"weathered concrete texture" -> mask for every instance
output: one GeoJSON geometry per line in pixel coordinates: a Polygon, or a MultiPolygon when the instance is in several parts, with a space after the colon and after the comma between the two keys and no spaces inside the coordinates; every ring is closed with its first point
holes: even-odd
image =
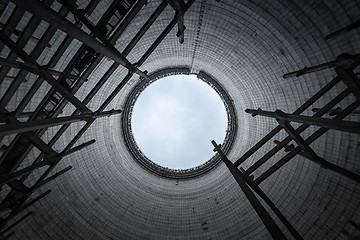
{"type": "MultiPolygon", "coordinates": [[[[360,53],[360,28],[325,41],[326,35],[359,19],[360,1],[354,0],[308,1],[304,0],[288,1],[279,0],[263,1],[197,0],[185,15],[185,41],[181,46],[176,36],[176,26],[140,69],[153,72],[163,68],[183,66],[190,68],[193,73],[204,71],[219,81],[233,99],[239,123],[237,137],[228,158],[235,161],[276,125],[276,120],[259,116],[254,118],[244,112],[246,108],[270,110],[280,109],[291,113],[334,77],[335,71],[327,70],[296,78],[283,79],[281,75],[294,70],[332,60],[341,53],[360,53]]],[[[31,208],[35,213],[15,229],[16,233],[12,239],[269,239],[270,235],[257,216],[226,167],[222,164],[210,172],[198,178],[178,181],[165,179],[148,172],[133,160],[125,145],[121,133],[121,115],[98,119],[83,137],[82,141],[96,138],[96,143],[80,152],[69,156],[59,165],[58,170],[72,163],[74,169],[42,189],[52,188],[53,192],[31,208]]],[[[351,236],[360,236],[360,230],[355,227],[360,225],[360,186],[354,182],[320,167],[302,157],[298,156],[260,185],[305,239],[347,239],[351,236]]],[[[334,163],[360,174],[360,136],[331,130],[312,145],[317,154],[334,163]]],[[[135,51],[131,52],[127,58],[132,62],[136,62],[175,15],[173,9],[169,5],[138,44],[135,51]]],[[[161,1],[149,1],[115,45],[121,52],[161,1]]],[[[87,107],[95,111],[127,73],[125,68],[120,66],[87,107]]],[[[113,61],[105,58],[76,96],[82,100],[113,61]]],[[[121,109],[128,93],[139,78],[134,76],[107,109],[121,109]]],[[[55,146],[61,150],[84,124],[76,123],[71,126],[55,146]]],[[[275,145],[271,141],[244,163],[245,169],[275,145]]],[[[101,1],[100,5],[89,18],[96,19],[103,13],[110,1],[101,1]]],[[[344,88],[339,85],[334,93],[326,95],[315,107],[320,107],[344,88]]],[[[37,61],[43,65],[55,51],[49,48],[37,61]]],[[[66,53],[70,56],[81,44],[74,40],[66,53]]],[[[57,32],[53,47],[59,46],[63,33],[57,32]]],[[[30,111],[41,100],[34,98],[25,110],[30,111]]],[[[45,142],[55,133],[50,128],[44,137],[45,142]]],[[[10,102],[15,109],[18,103],[16,94],[10,102]]],[[[11,6],[3,14],[2,23],[11,12],[11,6]]],[[[39,34],[46,30],[47,25],[39,25],[39,34]]],[[[62,115],[70,114],[74,108],[68,107],[62,115]]],[[[266,168],[280,157],[276,157],[263,167],[266,168]]],[[[45,83],[41,91],[47,92],[48,87],[45,83]]],[[[62,70],[65,65],[58,65],[55,70],[62,70]]],[[[24,82],[24,92],[30,84],[24,82]]],[[[63,55],[63,63],[70,59],[63,55]]],[[[24,93],[18,90],[17,94],[22,97],[24,93]]],[[[355,115],[351,120],[360,121],[355,115]]],[[[282,227],[289,239],[290,234],[282,227]]],[[[44,95],[38,92],[39,99],[44,95]]]]}

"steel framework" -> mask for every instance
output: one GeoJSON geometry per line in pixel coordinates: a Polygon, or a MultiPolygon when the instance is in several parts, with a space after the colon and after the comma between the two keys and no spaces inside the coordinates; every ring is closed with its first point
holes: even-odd
{"type": "Polygon", "coordinates": [[[329,68],[333,68],[335,73],[335,77],[307,101],[291,114],[288,114],[278,109],[272,112],[260,109],[246,109],[245,112],[250,114],[254,117],[258,115],[273,118],[280,124],[272,130],[250,149],[233,163],[224,154],[220,145],[213,141],[214,151],[218,152],[224,162],[254,208],[274,239],[287,239],[283,233],[255,196],[250,189],[257,193],[258,196],[263,199],[295,239],[303,239],[299,233],[260,188],[260,184],[297,155],[299,155],[315,163],[328,170],[333,171],[356,182],[360,183],[360,175],[328,161],[321,157],[311,148],[311,144],[317,139],[330,130],[342,131],[356,134],[360,134],[360,122],[346,121],[342,119],[352,113],[356,113],[356,108],[360,107],[360,95],[359,80],[354,71],[360,64],[359,55],[342,54],[333,61],[292,72],[284,75],[284,79],[293,76],[298,77],[305,74],[322,70],[329,68]],[[318,100],[342,81],[346,88],[324,106],[315,110],[313,116],[309,116],[299,115],[308,109],[314,104],[323,104],[318,100]],[[242,166],[256,151],[272,140],[275,146],[245,170],[242,166]],[[263,172],[259,174],[259,168],[275,156],[283,148],[287,154],[263,172]],[[301,134],[311,126],[316,126],[320,128],[305,139],[301,134]],[[334,111],[334,107],[346,98],[350,104],[334,111]],[[289,135],[282,140],[274,139],[280,137],[278,134],[283,129],[289,135]],[[291,124],[291,122],[301,123],[301,125],[295,129],[291,124]],[[325,118],[323,117],[327,112],[331,118],[325,118]],[[292,140],[298,145],[289,144],[292,140]],[[256,170],[258,176],[254,176],[256,170]]]}
{"type": "Polygon", "coordinates": [[[104,111],[107,107],[134,74],[138,74],[142,78],[147,78],[146,71],[138,70],[141,66],[176,24],[179,23],[180,39],[184,42],[184,34],[183,17],[195,0],[190,0],[185,4],[183,0],[163,1],[121,53],[114,44],[142,9],[146,8],[147,0],[116,0],[110,4],[100,20],[95,24],[88,18],[99,3],[99,0],[90,1],[86,7],[81,9],[72,1],[65,0],[57,1],[60,5],[59,11],[51,7],[55,0],[36,1],[27,2],[12,0],[13,10],[6,23],[0,27],[0,50],[10,49],[8,56],[0,58],[0,85],[6,81],[12,81],[0,101],[0,120],[3,124],[0,128],[0,140],[4,140],[4,136],[12,134],[12,140],[8,145],[2,144],[0,160],[0,186],[6,197],[0,202],[0,212],[7,212],[6,217],[0,219],[0,237],[5,240],[15,234],[12,230],[15,226],[31,215],[31,211],[17,220],[16,216],[51,192],[47,191],[31,200],[31,195],[40,187],[70,170],[71,166],[49,176],[57,164],[68,155],[95,143],[95,139],[86,142],[74,147],[80,138],[98,117],[121,113],[121,110],[104,111]],[[136,49],[136,45],[153,24],[167,6],[173,7],[175,11],[175,17],[136,63],[131,63],[126,57],[132,50],[136,49]],[[108,95],[106,99],[96,111],[91,111],[87,105],[116,70],[122,67],[128,68],[128,73],[115,89],[108,95]],[[105,56],[114,60],[113,64],[99,79],[93,88],[82,101],[74,96],[79,89],[88,79],[105,56]],[[53,145],[57,142],[72,123],[82,120],[86,122],[73,139],[69,139],[66,147],[59,154],[53,149],[53,145]],[[51,39],[58,30],[63,30],[64,38],[46,65],[42,66],[37,63],[38,58],[51,44],[51,39]],[[35,75],[35,81],[25,94],[14,110],[10,111],[8,106],[12,97],[26,79],[29,73],[35,75]],[[75,39],[82,43],[81,47],[76,51],[64,69],[60,71],[56,67],[67,49],[75,39]],[[32,112],[25,112],[26,106],[39,90],[45,80],[51,87],[32,112]],[[35,40],[34,32],[42,20],[48,23],[46,30],[30,53],[24,48],[28,42],[35,40]],[[41,138],[48,128],[57,125],[62,125],[49,142],[45,143],[41,138]],[[32,186],[27,186],[26,181],[29,175],[46,166],[46,169],[32,186]],[[17,25],[26,12],[33,14],[24,30],[18,30],[17,25]],[[71,116],[59,116],[70,102],[76,109],[71,116]],[[28,155],[34,146],[41,151],[36,159],[28,160],[28,155]],[[5,183],[10,188],[4,188],[5,183]],[[21,167],[24,163],[27,167],[21,167]]]}

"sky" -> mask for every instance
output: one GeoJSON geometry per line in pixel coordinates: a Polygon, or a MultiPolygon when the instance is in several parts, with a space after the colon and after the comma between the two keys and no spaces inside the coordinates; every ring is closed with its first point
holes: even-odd
{"type": "Polygon", "coordinates": [[[133,109],[131,122],[133,135],[137,144],[145,155],[152,161],[161,166],[173,169],[186,169],[198,166],[207,161],[214,155],[213,148],[210,140],[214,140],[218,143],[222,143],[225,137],[227,125],[227,117],[225,107],[221,99],[215,90],[194,75],[173,75],[158,80],[148,86],[140,95],[136,101],[133,109]]]}

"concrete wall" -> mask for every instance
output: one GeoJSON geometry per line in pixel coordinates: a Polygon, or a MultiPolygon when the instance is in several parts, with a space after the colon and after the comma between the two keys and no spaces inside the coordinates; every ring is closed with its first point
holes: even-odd
{"type": "MultiPolygon", "coordinates": [[[[283,79],[282,75],[288,72],[332,60],[343,52],[360,53],[360,28],[326,41],[326,35],[359,19],[360,2],[356,0],[306,1],[257,1],[197,0],[185,15],[185,42],[181,46],[175,36],[178,28],[174,28],[141,68],[150,72],[169,67],[186,66],[193,72],[205,71],[216,79],[228,92],[234,101],[239,123],[237,136],[229,157],[233,162],[237,159],[275,126],[277,121],[259,116],[254,118],[244,112],[245,108],[280,109],[286,112],[293,112],[336,75],[332,69],[296,78],[283,79]]],[[[57,170],[72,164],[74,169],[46,186],[41,191],[51,188],[53,192],[31,208],[35,214],[17,227],[14,239],[271,239],[269,234],[225,166],[221,164],[210,172],[198,178],[180,181],[165,179],[148,172],[132,159],[121,135],[121,115],[97,120],[79,142],[95,138],[97,143],[68,157],[57,166],[57,170]]],[[[260,185],[305,239],[347,239],[360,233],[349,221],[360,224],[360,185],[298,156],[260,185]]],[[[317,153],[329,161],[360,174],[359,152],[359,136],[330,130],[312,146],[317,153]]],[[[135,63],[157,37],[174,16],[174,12],[169,5],[127,58],[135,63]]],[[[117,42],[116,46],[121,52],[161,1],[150,1],[144,8],[117,42]]],[[[125,68],[120,66],[89,106],[92,110],[96,110],[127,73],[125,68]]],[[[80,99],[84,98],[113,61],[105,58],[77,94],[80,99]]],[[[122,108],[128,93],[138,80],[136,75],[107,108],[122,108]]],[[[57,150],[62,150],[83,124],[73,124],[55,146],[57,150]]],[[[246,169],[275,145],[271,141],[242,165],[246,169]]],[[[345,88],[340,84],[313,107],[320,107],[345,88]]],[[[110,1],[101,1],[100,5],[89,18],[96,19],[103,13],[110,1]]],[[[281,153],[255,172],[255,177],[286,153],[281,153]]],[[[80,45],[75,40],[62,60],[67,60],[80,45]]],[[[39,62],[46,62],[55,50],[48,49],[39,62]]],[[[50,139],[54,132],[55,128],[47,130],[44,140],[50,139]]],[[[29,105],[29,110],[39,102],[40,94],[29,105]]],[[[73,109],[70,105],[62,115],[70,114],[73,109]]],[[[282,140],[286,134],[282,131],[275,139],[282,140]]],[[[15,107],[19,102],[15,95],[11,102],[15,107]]],[[[344,105],[355,99],[351,97],[344,100],[344,105]]],[[[58,64],[57,69],[61,70],[65,65],[58,64]]],[[[282,227],[287,236],[291,238],[290,234],[282,227]]],[[[45,84],[41,91],[49,89],[45,84]]],[[[64,34],[58,32],[58,39],[64,34]]],[[[354,122],[360,118],[353,117],[354,122]]],[[[25,93],[18,91],[19,96],[25,93]]]]}

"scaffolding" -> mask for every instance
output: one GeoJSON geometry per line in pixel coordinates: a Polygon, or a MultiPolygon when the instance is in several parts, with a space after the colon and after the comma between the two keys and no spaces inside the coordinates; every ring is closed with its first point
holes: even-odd
{"type": "Polygon", "coordinates": [[[184,15],[194,2],[193,0],[185,2],[181,0],[162,1],[157,8],[121,53],[116,47],[115,43],[142,9],[146,8],[147,0],[129,0],[115,1],[109,5],[107,9],[96,24],[88,18],[101,1],[97,0],[91,0],[85,8],[81,8],[72,1],[66,0],[61,0],[59,11],[52,8],[53,0],[40,2],[36,0],[22,1],[13,0],[14,9],[6,24],[0,27],[0,50],[6,47],[11,50],[7,57],[0,59],[0,84],[10,79],[11,83],[0,101],[0,141],[7,135],[15,135],[10,144],[1,146],[0,167],[0,188],[6,184],[9,188],[2,188],[2,192],[8,190],[5,197],[0,204],[0,211],[7,212],[7,216],[0,219],[0,235],[1,239],[7,239],[14,234],[12,230],[15,226],[31,215],[31,211],[20,218],[16,219],[17,215],[50,193],[50,189],[31,200],[32,193],[47,183],[70,170],[71,166],[49,176],[58,163],[66,156],[95,143],[95,138],[76,146],[77,142],[97,118],[121,113],[121,110],[104,111],[121,90],[136,73],[142,79],[148,79],[147,72],[139,69],[170,31],[178,24],[178,35],[180,43],[184,42],[184,15]],[[173,8],[175,15],[163,31],[135,64],[131,63],[126,57],[136,48],[138,43],[168,5],[173,8]],[[115,89],[111,92],[96,111],[91,111],[88,105],[108,79],[119,68],[126,68],[128,73],[115,89]],[[104,57],[108,57],[114,61],[110,68],[106,71],[83,100],[76,98],[76,93],[94,71],[104,57]],[[57,30],[61,30],[65,35],[63,40],[56,50],[49,62],[45,65],[38,65],[37,60],[44,50],[51,45],[50,41],[57,30]],[[71,124],[80,121],[85,121],[83,126],[60,153],[56,152],[53,147],[71,124]],[[23,97],[14,111],[7,110],[7,106],[15,93],[26,79],[29,73],[36,75],[36,79],[23,97]],[[33,112],[23,112],[27,105],[41,87],[45,80],[52,88],[47,92],[33,112]],[[66,67],[61,72],[55,68],[68,48],[75,39],[81,42],[81,46],[67,63],[66,67]],[[34,40],[34,32],[42,20],[48,23],[48,27],[37,43],[34,49],[29,53],[24,49],[29,41],[34,40]],[[30,174],[45,167],[46,169],[31,187],[24,184],[30,174]],[[47,144],[41,138],[49,127],[61,126],[47,144]],[[20,167],[35,146],[41,153],[26,167],[20,167]],[[32,14],[27,27],[23,30],[16,29],[19,22],[26,12],[32,14]],[[60,116],[67,104],[71,104],[76,108],[71,116],[60,116]],[[19,121],[24,117],[27,121],[19,121]]]}

